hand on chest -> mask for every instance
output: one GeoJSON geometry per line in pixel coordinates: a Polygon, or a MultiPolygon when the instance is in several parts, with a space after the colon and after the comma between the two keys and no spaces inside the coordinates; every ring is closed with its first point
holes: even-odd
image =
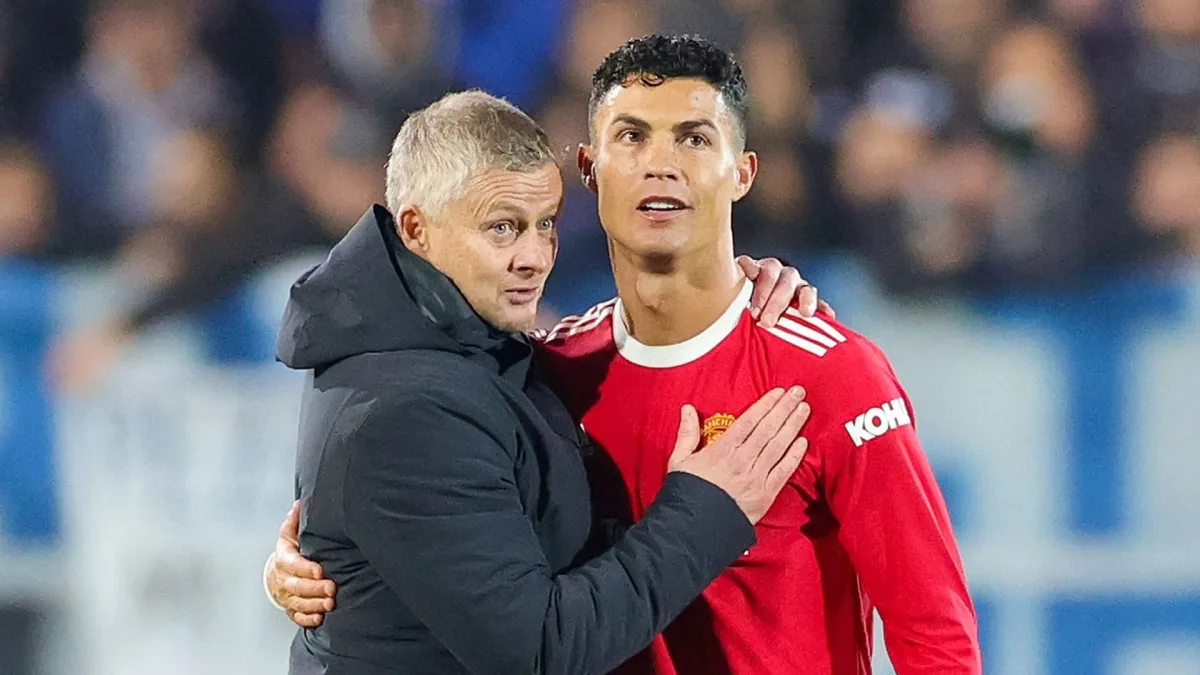
{"type": "MultiPolygon", "coordinates": [[[[776,384],[752,372],[710,373],[671,369],[678,372],[644,373],[634,386],[621,386],[611,378],[602,389],[596,403],[583,416],[583,428],[594,444],[594,452],[587,463],[595,501],[606,516],[640,518],[655,498],[666,477],[668,461],[678,437],[681,406],[692,404],[700,414],[700,452],[720,438],[741,413],[776,384]]],[[[759,526],[760,536],[773,529],[796,531],[808,524],[821,511],[817,465],[807,459],[759,526]]]]}

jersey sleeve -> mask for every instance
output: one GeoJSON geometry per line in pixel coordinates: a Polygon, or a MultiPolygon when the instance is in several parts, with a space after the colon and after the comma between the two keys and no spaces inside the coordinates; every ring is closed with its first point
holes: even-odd
{"type": "Polygon", "coordinates": [[[830,508],[839,525],[839,535],[867,595],[882,617],[887,649],[897,675],[974,675],[982,672],[976,617],[946,505],[917,437],[911,404],[883,353],[866,340],[845,345],[837,360],[838,382],[835,396],[825,402],[837,413],[814,441],[814,447],[824,448],[824,484],[830,508]]]}

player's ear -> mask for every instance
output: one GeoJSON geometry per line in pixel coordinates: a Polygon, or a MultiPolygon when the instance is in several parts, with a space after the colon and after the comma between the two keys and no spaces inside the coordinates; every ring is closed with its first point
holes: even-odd
{"type": "Polygon", "coordinates": [[[429,230],[430,225],[427,218],[419,208],[413,205],[405,204],[401,208],[399,213],[395,214],[395,220],[397,233],[406,248],[415,253],[424,257],[428,250],[429,244],[429,230]]]}
{"type": "Polygon", "coordinates": [[[734,201],[739,201],[750,191],[758,171],[758,159],[756,154],[752,151],[743,151],[739,158],[735,173],[736,184],[735,189],[734,201]]]}
{"type": "Polygon", "coordinates": [[[594,149],[589,144],[580,144],[577,153],[577,164],[580,174],[580,180],[587,189],[594,194],[597,194],[598,190],[596,182],[594,156],[594,149]]]}

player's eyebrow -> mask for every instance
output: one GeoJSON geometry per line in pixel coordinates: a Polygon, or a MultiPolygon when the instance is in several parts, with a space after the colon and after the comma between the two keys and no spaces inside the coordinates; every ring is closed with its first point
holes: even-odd
{"type": "Polygon", "coordinates": [[[698,130],[702,128],[706,128],[715,132],[718,130],[716,124],[711,120],[707,118],[698,118],[681,122],[672,127],[676,135],[698,130]]]}
{"type": "Polygon", "coordinates": [[[620,124],[628,125],[643,131],[650,131],[650,123],[637,117],[626,113],[622,113],[617,115],[609,126],[614,126],[620,124]]]}
{"type": "MultiPolygon", "coordinates": [[[[718,128],[715,122],[708,118],[701,117],[687,120],[675,124],[672,128],[673,132],[677,135],[695,131],[699,129],[706,128],[716,132],[718,128]]],[[[650,123],[642,119],[627,113],[618,114],[613,120],[612,126],[622,124],[647,132],[651,129],[650,123]]]]}

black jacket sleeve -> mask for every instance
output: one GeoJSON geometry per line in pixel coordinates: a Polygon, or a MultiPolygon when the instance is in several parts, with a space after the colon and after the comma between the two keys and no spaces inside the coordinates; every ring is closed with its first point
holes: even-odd
{"type": "Polygon", "coordinates": [[[672,472],[647,514],[613,548],[570,572],[556,575],[550,570],[514,480],[514,457],[492,426],[472,418],[473,404],[428,391],[389,408],[389,414],[370,414],[356,437],[343,494],[348,533],[388,585],[462,664],[477,675],[579,675],[607,673],[648,645],[720,572],[754,542],[754,529],[731,498],[717,487],[691,475],[672,472]]]}

